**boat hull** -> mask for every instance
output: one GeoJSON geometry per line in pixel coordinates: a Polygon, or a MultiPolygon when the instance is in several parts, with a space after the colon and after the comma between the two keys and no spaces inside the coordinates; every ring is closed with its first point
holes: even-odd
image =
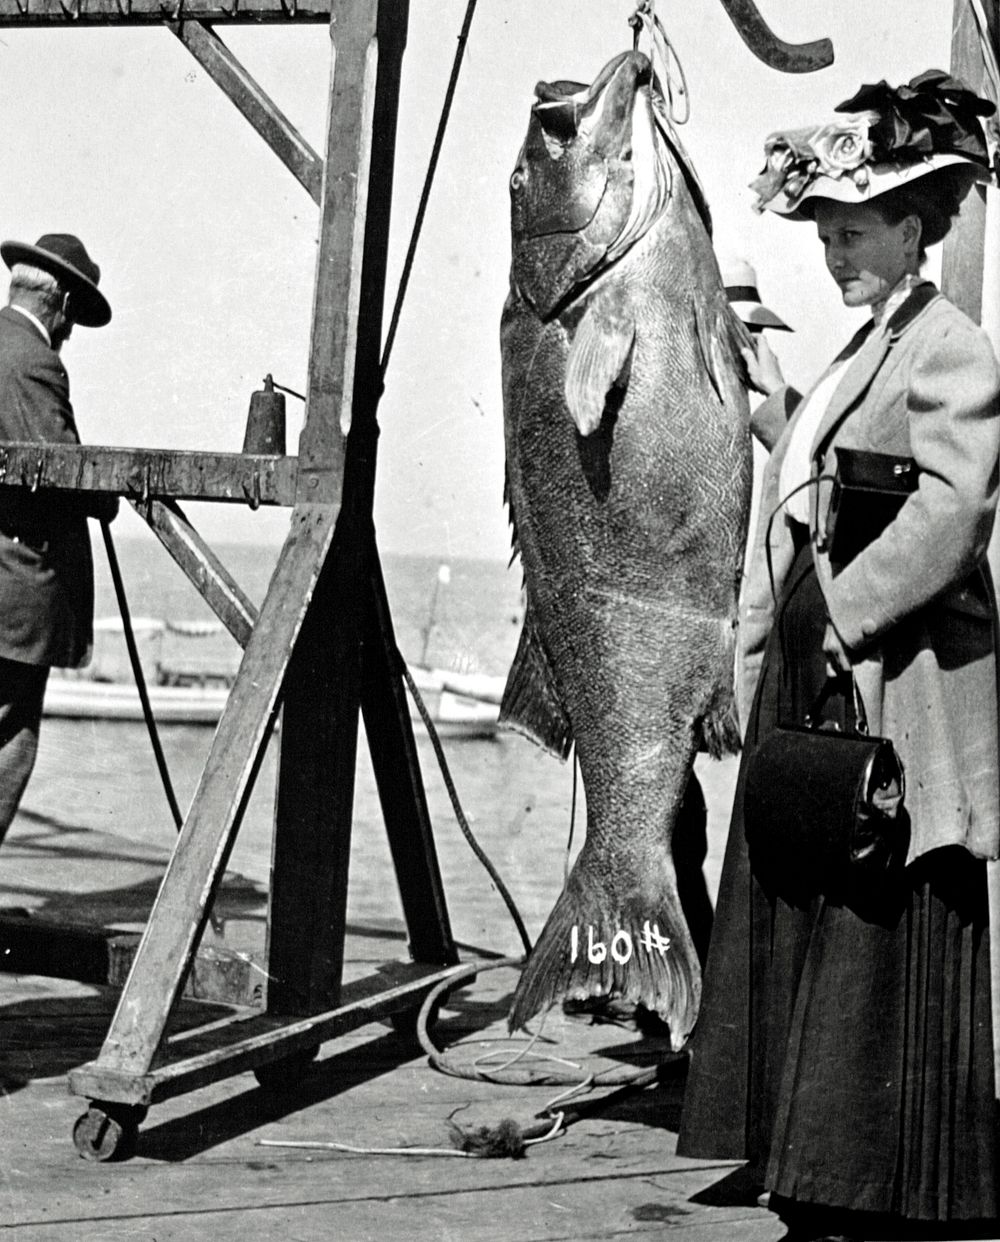
{"type": "MultiPolygon", "coordinates": [[[[42,715],[55,718],[130,722],[143,721],[142,704],[135,684],[106,682],[55,675],[49,677],[42,715]]],[[[448,690],[436,684],[420,686],[420,679],[416,680],[438,734],[443,737],[492,737],[497,733],[498,706],[490,701],[448,690]]],[[[221,716],[230,693],[226,686],[152,686],[147,687],[153,717],[158,724],[215,725],[221,716]]],[[[422,721],[411,699],[410,714],[415,724],[422,726],[422,721]]]]}

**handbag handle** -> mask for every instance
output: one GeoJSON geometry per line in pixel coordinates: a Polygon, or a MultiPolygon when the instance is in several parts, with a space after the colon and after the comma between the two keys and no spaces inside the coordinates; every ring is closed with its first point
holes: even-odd
{"type": "Polygon", "coordinates": [[[846,713],[846,728],[862,736],[869,736],[869,730],[866,711],[853,672],[828,676],[812,705],[805,715],[804,724],[811,729],[820,729],[822,726],[818,719],[820,713],[830,698],[835,694],[843,694],[848,709],[846,713]],[[850,685],[850,697],[846,693],[846,683],[849,679],[850,685]]]}

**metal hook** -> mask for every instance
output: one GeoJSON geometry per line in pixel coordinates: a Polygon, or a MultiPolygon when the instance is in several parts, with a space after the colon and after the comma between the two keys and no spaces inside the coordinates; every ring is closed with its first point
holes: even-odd
{"type": "Polygon", "coordinates": [[[30,489],[32,493],[37,492],[41,484],[44,470],[44,458],[41,456],[37,459],[35,477],[30,489]]]}
{"type": "Polygon", "coordinates": [[[627,20],[627,24],[633,29],[633,52],[638,50],[639,38],[645,23],[644,19],[655,17],[654,8],[656,0],[642,0],[627,20]]]}
{"type": "Polygon", "coordinates": [[[117,7],[120,15],[127,17],[131,15],[131,11],[132,5],[131,0],[120,0],[116,0],[117,7]]]}
{"type": "Polygon", "coordinates": [[[64,15],[74,21],[78,20],[81,14],[82,8],[82,0],[72,0],[72,5],[68,8],[64,0],[60,0],[60,5],[64,15]]]}
{"type": "Polygon", "coordinates": [[[826,38],[802,44],[791,44],[777,38],[768,26],[752,0],[720,0],[743,40],[753,53],[766,64],[780,71],[795,73],[813,72],[834,63],[834,52],[832,42],[826,38]]]}
{"type": "Polygon", "coordinates": [[[252,474],[252,486],[248,488],[247,483],[243,481],[242,488],[249,507],[253,512],[260,508],[261,498],[260,476],[259,467],[255,465],[252,474]]]}
{"type": "Polygon", "coordinates": [[[21,16],[27,16],[29,11],[29,6],[30,0],[24,0],[23,5],[21,0],[16,0],[18,11],[21,16]]]}

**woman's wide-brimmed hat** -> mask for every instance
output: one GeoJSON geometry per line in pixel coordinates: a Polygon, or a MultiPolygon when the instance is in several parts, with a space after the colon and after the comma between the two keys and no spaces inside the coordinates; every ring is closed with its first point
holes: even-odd
{"type": "Polygon", "coordinates": [[[722,266],[721,273],[726,294],[733,309],[744,324],[753,331],[768,328],[787,331],[793,331],[774,311],[762,304],[757,288],[757,273],[746,259],[736,259],[722,266]]]}
{"type": "Polygon", "coordinates": [[[111,306],[98,288],[100,268],[93,262],[79,238],[69,234],[45,234],[33,245],[12,241],[0,242],[0,256],[9,268],[21,262],[38,267],[54,276],[72,292],[71,315],[74,322],[83,326],[98,327],[106,325],[112,317],[111,306]]]}
{"type": "Polygon", "coordinates": [[[858,205],[945,168],[961,170],[970,187],[977,182],[995,183],[998,158],[995,146],[992,154],[980,118],[995,116],[996,106],[940,70],[928,70],[895,89],[884,82],[864,86],[850,99],[836,106],[834,117],[819,125],[772,133],[765,142],[765,168],[750,186],[757,193],[756,210],[768,210],[793,220],[811,219],[811,199],[822,198],[858,205]]]}

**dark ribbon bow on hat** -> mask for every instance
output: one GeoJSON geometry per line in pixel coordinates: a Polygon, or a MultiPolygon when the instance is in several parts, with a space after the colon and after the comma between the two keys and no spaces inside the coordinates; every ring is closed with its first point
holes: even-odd
{"type": "Polygon", "coordinates": [[[884,79],[876,84],[864,84],[852,98],[837,105],[835,111],[852,113],[870,110],[880,115],[878,121],[871,124],[869,131],[877,162],[937,154],[958,154],[989,169],[990,160],[980,118],[994,115],[996,107],[991,101],[979,97],[962,82],[939,70],[927,70],[905,84],[892,89],[884,79]]]}

